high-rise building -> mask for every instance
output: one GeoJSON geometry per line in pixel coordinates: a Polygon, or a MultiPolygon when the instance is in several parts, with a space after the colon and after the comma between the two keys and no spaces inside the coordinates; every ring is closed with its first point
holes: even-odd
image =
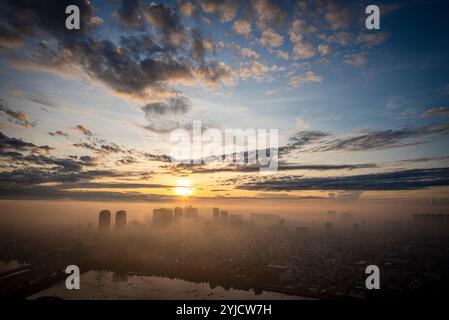
{"type": "Polygon", "coordinates": [[[174,210],[174,219],[177,220],[183,217],[183,213],[184,211],[182,207],[175,207],[174,210]]]}
{"type": "Polygon", "coordinates": [[[257,213],[251,213],[250,215],[250,219],[256,223],[266,225],[273,225],[279,223],[280,218],[281,217],[275,214],[257,213]]]}
{"type": "Polygon", "coordinates": [[[198,209],[190,205],[190,206],[185,207],[184,211],[185,213],[185,217],[188,218],[197,218],[198,214],[198,209]]]}
{"type": "Polygon", "coordinates": [[[99,214],[99,231],[102,232],[108,232],[110,227],[111,221],[111,212],[108,210],[102,210],[99,214]]]}
{"type": "Polygon", "coordinates": [[[325,226],[325,231],[327,232],[331,232],[333,228],[333,224],[329,222],[327,222],[326,224],[325,222],[324,228],[325,226]]]}
{"type": "Polygon", "coordinates": [[[296,234],[298,239],[301,240],[306,240],[308,238],[309,230],[307,227],[297,227],[296,230],[296,234]]]}
{"type": "Polygon", "coordinates": [[[153,212],[153,225],[159,227],[164,227],[168,226],[172,223],[173,217],[173,209],[169,208],[160,208],[158,209],[154,209],[153,212]]]}
{"type": "Polygon", "coordinates": [[[243,218],[242,214],[230,214],[230,221],[233,223],[241,223],[243,220],[243,218]]]}
{"type": "Polygon", "coordinates": [[[124,230],[126,229],[127,219],[127,215],[126,211],[122,210],[120,210],[116,212],[115,227],[116,230],[121,231],[119,230],[124,230]]]}
{"type": "Polygon", "coordinates": [[[219,208],[213,208],[213,218],[218,219],[220,217],[219,208]]]}
{"type": "Polygon", "coordinates": [[[356,224],[353,224],[353,231],[355,232],[359,232],[360,230],[360,225],[358,223],[354,223],[356,224]]]}
{"type": "Polygon", "coordinates": [[[446,219],[444,214],[414,214],[413,217],[413,221],[415,224],[426,225],[440,226],[444,224],[446,219]]]}
{"type": "Polygon", "coordinates": [[[220,214],[220,218],[223,219],[227,219],[229,215],[229,212],[227,211],[221,211],[220,214]]]}

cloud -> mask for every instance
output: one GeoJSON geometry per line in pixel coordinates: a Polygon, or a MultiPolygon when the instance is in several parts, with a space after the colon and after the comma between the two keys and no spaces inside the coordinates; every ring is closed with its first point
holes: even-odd
{"type": "Polygon", "coordinates": [[[421,139],[428,136],[441,136],[449,134],[449,123],[443,123],[423,126],[407,127],[397,129],[370,131],[358,135],[346,137],[339,137],[326,132],[301,130],[290,137],[289,141],[286,145],[279,147],[279,155],[284,155],[296,150],[304,150],[307,148],[307,152],[347,151],[360,151],[377,150],[415,145],[425,143],[421,139]]]}
{"type": "Polygon", "coordinates": [[[427,136],[432,136],[445,135],[449,134],[449,123],[444,123],[442,124],[438,124],[416,127],[409,127],[393,130],[373,131],[368,133],[356,136],[344,138],[336,138],[332,140],[323,142],[313,150],[316,152],[319,151],[361,151],[381,149],[392,148],[418,144],[423,142],[415,139],[427,136]]]}
{"type": "MultiPolygon", "coordinates": [[[[262,165],[233,165],[218,167],[214,167],[199,165],[179,165],[175,167],[170,167],[172,171],[177,172],[189,173],[194,174],[206,174],[226,172],[242,173],[249,172],[260,172],[262,165]]],[[[317,171],[340,170],[350,170],[372,168],[376,168],[376,164],[359,164],[347,165],[349,164],[336,165],[308,164],[280,163],[276,171],[284,171],[307,170],[317,171]]]]}
{"type": "Polygon", "coordinates": [[[21,151],[34,152],[38,153],[45,152],[47,153],[54,149],[48,145],[40,146],[34,144],[29,142],[24,141],[20,139],[14,138],[9,137],[1,132],[0,133],[0,152],[13,151],[21,151]]]}
{"type": "Polygon", "coordinates": [[[384,43],[387,39],[389,35],[387,33],[383,32],[380,32],[376,33],[364,33],[359,35],[356,40],[357,42],[368,46],[377,45],[384,43]]]}
{"type": "Polygon", "coordinates": [[[242,57],[246,57],[252,60],[255,60],[259,58],[259,56],[254,50],[247,48],[241,48],[241,50],[239,52],[242,57]]]}
{"type": "Polygon", "coordinates": [[[15,123],[27,128],[34,126],[30,123],[28,114],[25,112],[19,111],[15,111],[8,107],[0,100],[0,111],[2,111],[12,119],[15,123]]]}
{"type": "Polygon", "coordinates": [[[74,127],[74,128],[79,131],[83,134],[88,137],[92,137],[93,136],[93,132],[82,125],[79,124],[74,127]]]}
{"type": "Polygon", "coordinates": [[[204,12],[213,14],[219,17],[222,22],[226,22],[231,21],[235,18],[239,4],[240,3],[236,0],[199,0],[199,4],[204,12]]]}
{"type": "Polygon", "coordinates": [[[184,28],[177,13],[168,6],[163,4],[151,3],[143,12],[145,19],[155,28],[162,33],[162,39],[166,45],[176,48],[181,46],[184,41],[184,28]]]}
{"type": "Polygon", "coordinates": [[[61,136],[66,137],[70,136],[66,133],[60,130],[59,130],[52,132],[48,132],[49,135],[54,136],[61,136]]]}
{"type": "Polygon", "coordinates": [[[0,21],[0,45],[10,49],[19,47],[28,39],[33,36],[37,36],[41,37],[44,34],[49,34],[57,38],[66,37],[75,38],[89,33],[96,26],[95,12],[94,8],[88,0],[67,0],[38,2],[29,0],[4,0],[2,7],[2,18],[0,21]],[[65,10],[68,5],[77,5],[80,10],[80,23],[83,27],[78,30],[71,30],[69,34],[64,26],[66,17],[65,10]]]}
{"type": "Polygon", "coordinates": [[[182,0],[178,3],[179,9],[184,16],[188,17],[192,17],[195,13],[197,9],[196,5],[191,2],[182,0]]]}
{"type": "Polygon", "coordinates": [[[271,28],[267,28],[262,32],[261,37],[259,40],[262,45],[266,47],[270,47],[273,48],[281,46],[283,44],[284,38],[283,36],[277,33],[272,29],[271,28]]]}
{"type": "Polygon", "coordinates": [[[404,105],[405,104],[407,104],[407,102],[405,98],[399,95],[391,97],[387,100],[385,107],[390,110],[394,110],[404,105]]]}
{"type": "Polygon", "coordinates": [[[366,54],[364,53],[359,53],[355,54],[347,55],[345,58],[345,63],[349,64],[355,67],[359,67],[363,66],[366,62],[367,61],[366,54]]]}
{"type": "Polygon", "coordinates": [[[309,70],[301,74],[296,76],[292,76],[289,80],[288,84],[293,87],[298,87],[305,83],[312,82],[320,82],[323,80],[321,76],[316,75],[314,72],[309,70]]]}
{"type": "Polygon", "coordinates": [[[155,132],[167,132],[175,129],[176,128],[183,127],[180,121],[175,117],[186,114],[190,109],[191,107],[186,98],[181,96],[170,98],[168,100],[146,104],[142,109],[148,122],[145,128],[155,132]]]}
{"type": "Polygon", "coordinates": [[[320,44],[318,47],[319,52],[321,56],[325,56],[329,55],[331,51],[331,47],[328,45],[324,44],[320,44]]]}
{"type": "Polygon", "coordinates": [[[144,29],[144,18],[142,13],[145,8],[139,0],[122,0],[121,6],[118,10],[113,13],[113,17],[115,17],[124,27],[134,29],[144,29]]]}
{"type": "Polygon", "coordinates": [[[249,37],[251,33],[251,24],[249,21],[242,19],[234,21],[234,23],[232,29],[232,31],[236,33],[245,37],[249,37]]]}
{"type": "Polygon", "coordinates": [[[330,2],[326,7],[325,19],[333,30],[343,29],[349,27],[350,24],[353,18],[352,13],[347,7],[342,6],[335,2],[330,2]]]}
{"type": "Polygon", "coordinates": [[[143,112],[144,111],[145,115],[148,120],[152,120],[166,114],[184,114],[188,112],[191,106],[187,103],[186,98],[182,97],[174,97],[176,98],[171,98],[166,102],[160,102],[150,103],[142,107],[143,112]]]}
{"type": "Polygon", "coordinates": [[[281,50],[277,50],[275,53],[277,57],[283,59],[287,61],[289,60],[289,53],[285,51],[281,50]]]}
{"type": "Polygon", "coordinates": [[[337,43],[342,46],[346,46],[350,44],[353,39],[353,35],[350,33],[345,31],[341,31],[333,34],[325,38],[328,41],[337,43]]]}
{"type": "MultiPolygon", "coordinates": [[[[0,37],[20,37],[24,50],[15,55],[9,55],[12,66],[60,74],[83,75],[101,83],[119,95],[148,101],[178,94],[174,87],[180,84],[190,86],[200,86],[211,89],[223,84],[231,84],[233,80],[231,68],[223,63],[214,61],[205,61],[198,53],[204,46],[191,46],[203,43],[200,33],[191,28],[185,29],[176,12],[166,5],[152,3],[147,6],[134,2],[124,2],[115,15],[130,25],[135,25],[130,17],[134,14],[142,15],[146,24],[150,25],[153,32],[127,32],[117,39],[100,38],[100,33],[93,32],[95,25],[89,22],[94,16],[94,9],[87,0],[81,2],[85,4],[80,7],[83,17],[81,22],[83,26],[82,33],[73,32],[61,27],[64,23],[65,15],[61,13],[66,9],[61,5],[66,1],[58,1],[57,5],[39,5],[30,1],[21,0],[9,2],[5,13],[5,17],[0,24],[0,37]],[[57,17],[53,17],[56,9],[61,7],[57,17]],[[31,38],[38,35],[36,39],[31,38]]],[[[77,4],[77,1],[69,3],[77,4]]]]}
{"type": "Polygon", "coordinates": [[[421,118],[436,117],[445,117],[449,116],[449,108],[445,107],[435,107],[422,111],[422,112],[420,116],[421,118]]]}
{"type": "Polygon", "coordinates": [[[370,190],[375,191],[400,190],[415,190],[432,187],[449,186],[449,168],[431,168],[429,169],[418,169],[390,172],[348,176],[336,177],[328,177],[306,178],[299,176],[291,176],[271,177],[263,179],[255,178],[251,181],[237,186],[237,189],[250,190],[279,191],[308,190],[357,190],[366,191],[370,190]]]}
{"type": "Polygon", "coordinates": [[[22,187],[17,186],[5,188],[0,186],[0,198],[12,200],[49,200],[68,199],[82,201],[100,201],[121,202],[125,201],[140,202],[163,202],[172,200],[173,196],[154,194],[141,193],[133,191],[122,192],[89,190],[61,190],[55,187],[44,186],[22,187]]]}
{"type": "Polygon", "coordinates": [[[297,132],[289,138],[289,142],[285,146],[281,146],[278,151],[280,155],[286,154],[294,150],[299,150],[304,148],[305,146],[319,142],[322,139],[329,136],[329,134],[324,132],[316,131],[306,131],[302,130],[297,132]]]}
{"type": "Polygon", "coordinates": [[[252,15],[256,20],[256,24],[259,30],[264,30],[270,25],[275,25],[279,24],[284,21],[285,17],[284,13],[281,8],[270,0],[251,0],[249,3],[249,10],[251,11],[252,15]]]}
{"type": "Polygon", "coordinates": [[[306,59],[313,57],[316,53],[316,51],[310,43],[304,43],[300,42],[295,44],[292,51],[292,55],[295,60],[306,59]]]}

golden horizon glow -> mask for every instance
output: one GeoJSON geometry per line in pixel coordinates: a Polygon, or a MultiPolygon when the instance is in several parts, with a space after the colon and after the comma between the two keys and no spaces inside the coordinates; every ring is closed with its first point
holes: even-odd
{"type": "Polygon", "coordinates": [[[177,181],[178,188],[177,186],[175,189],[175,191],[176,195],[183,196],[188,196],[192,195],[193,191],[194,190],[190,187],[191,185],[192,184],[190,180],[186,179],[181,179],[177,181]]]}

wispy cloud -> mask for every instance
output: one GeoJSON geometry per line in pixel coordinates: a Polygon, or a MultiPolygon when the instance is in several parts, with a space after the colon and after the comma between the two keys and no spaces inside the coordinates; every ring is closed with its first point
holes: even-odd
{"type": "Polygon", "coordinates": [[[419,169],[382,173],[378,173],[338,177],[312,178],[305,178],[301,176],[291,176],[273,177],[257,181],[257,178],[250,182],[246,182],[237,186],[238,189],[253,190],[278,191],[301,190],[374,190],[378,191],[391,190],[412,190],[432,187],[449,186],[449,168],[433,168],[429,169],[419,169]]]}

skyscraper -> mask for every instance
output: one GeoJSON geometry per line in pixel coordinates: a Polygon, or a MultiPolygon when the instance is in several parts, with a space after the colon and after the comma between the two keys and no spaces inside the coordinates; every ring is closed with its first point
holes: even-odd
{"type": "Polygon", "coordinates": [[[308,237],[309,231],[307,227],[297,227],[296,230],[296,234],[298,239],[301,240],[306,240],[308,237]]]}
{"type": "Polygon", "coordinates": [[[108,232],[110,227],[111,221],[111,212],[108,210],[102,210],[99,214],[99,231],[102,232],[108,232]]]}
{"type": "Polygon", "coordinates": [[[173,219],[173,209],[167,208],[161,208],[159,209],[154,209],[153,212],[153,225],[156,226],[161,227],[165,227],[171,224],[173,219]]]}
{"type": "Polygon", "coordinates": [[[183,214],[184,211],[182,207],[175,207],[174,210],[174,219],[177,220],[181,218],[182,218],[183,214]]]}
{"type": "Polygon", "coordinates": [[[223,219],[227,219],[229,215],[228,211],[221,211],[220,214],[220,218],[223,219]]]}
{"type": "Polygon", "coordinates": [[[124,230],[126,229],[127,219],[127,215],[126,211],[122,210],[116,212],[115,227],[116,230],[124,230]]]}
{"type": "Polygon", "coordinates": [[[325,223],[325,231],[327,232],[331,232],[333,227],[333,224],[329,222],[325,223]]]}
{"type": "Polygon", "coordinates": [[[190,206],[185,207],[184,211],[185,213],[185,217],[188,218],[196,218],[198,215],[198,209],[190,205],[190,206]]]}
{"type": "Polygon", "coordinates": [[[220,215],[219,212],[219,208],[213,208],[213,218],[218,219],[220,215]]]}

